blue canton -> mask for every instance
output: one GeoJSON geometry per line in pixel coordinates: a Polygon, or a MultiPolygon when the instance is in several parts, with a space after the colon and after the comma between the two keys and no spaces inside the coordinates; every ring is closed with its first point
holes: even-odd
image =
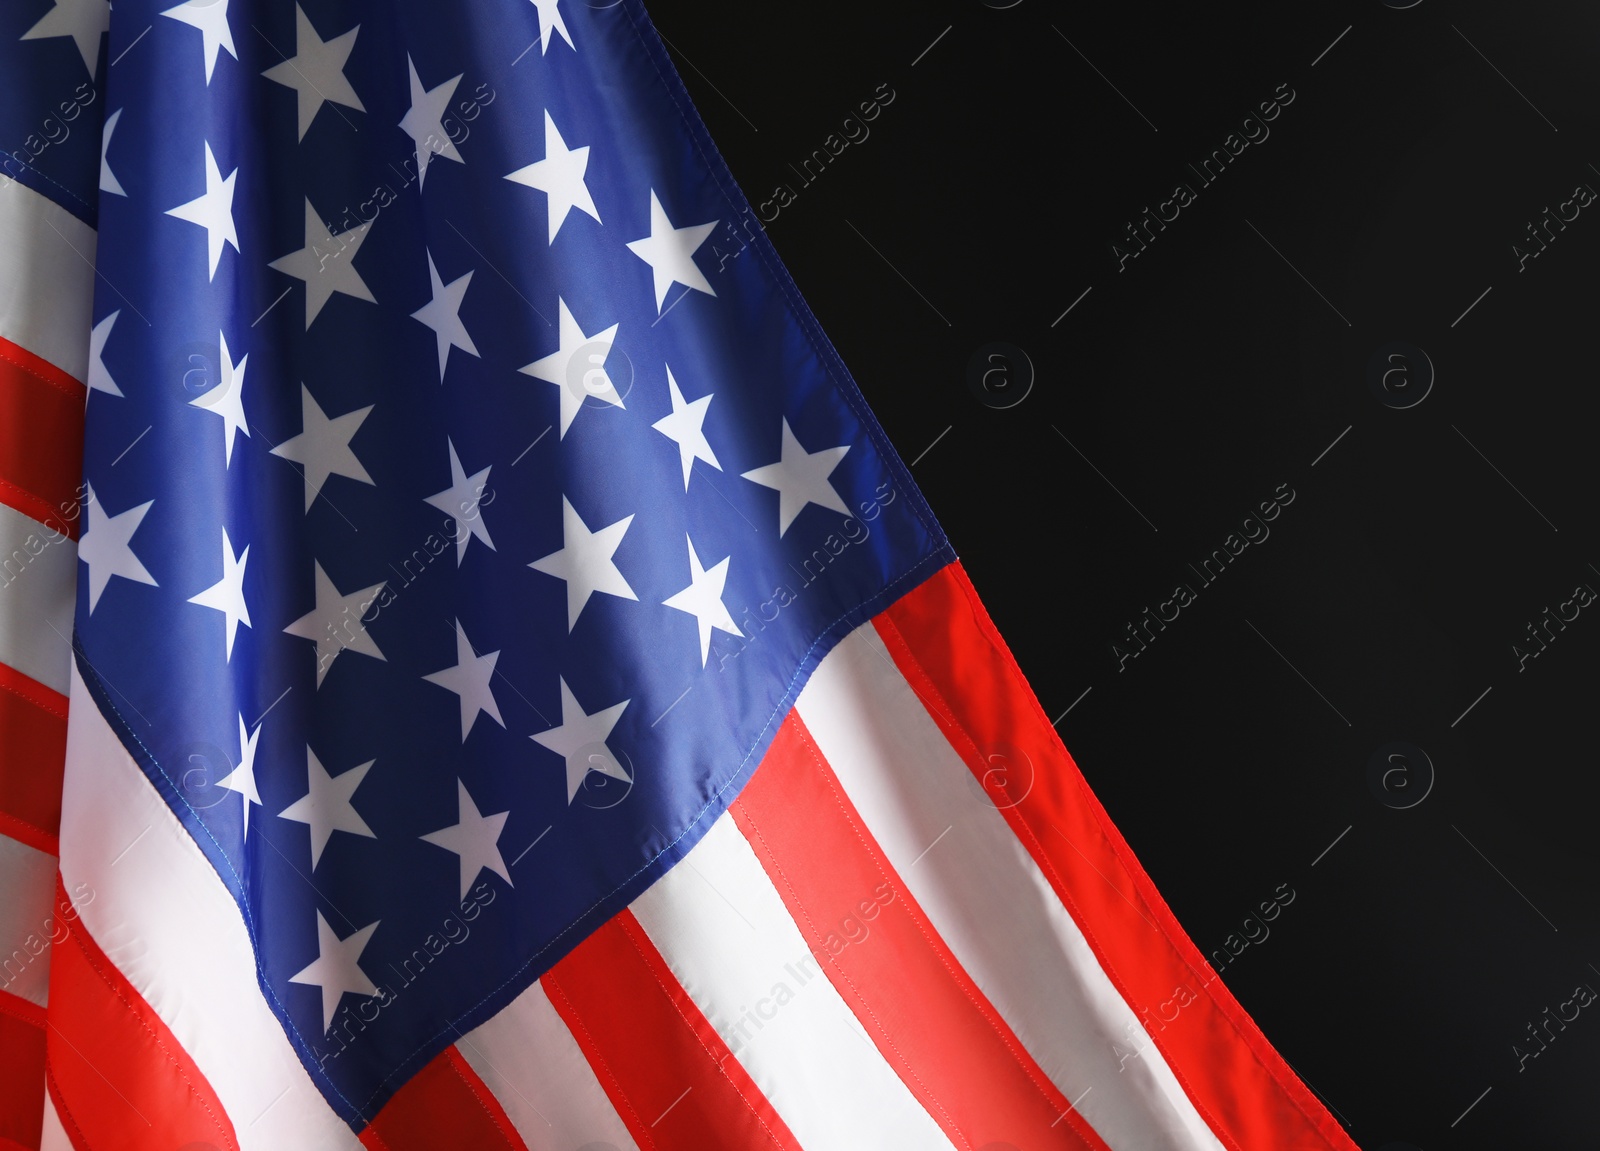
{"type": "MultiPolygon", "coordinates": [[[[98,63],[109,119],[100,189],[96,342],[109,381],[88,403],[77,664],[93,698],[233,894],[255,946],[261,990],[329,1103],[358,1130],[430,1058],[496,1012],[690,850],[753,772],[809,673],[835,641],[952,558],[948,545],[715,152],[639,2],[591,6],[569,0],[165,0],[118,0],[98,63]]],[[[88,0],[22,4],[16,34],[56,11],[60,28],[96,18],[88,0]]],[[[78,35],[53,29],[13,46],[85,68],[78,35]]]]}

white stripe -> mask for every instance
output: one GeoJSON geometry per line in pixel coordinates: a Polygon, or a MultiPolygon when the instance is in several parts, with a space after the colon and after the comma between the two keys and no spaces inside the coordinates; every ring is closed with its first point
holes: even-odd
{"type": "Polygon", "coordinates": [[[54,1107],[53,1101],[46,1091],[44,1101],[44,1118],[40,1151],[75,1151],[54,1107]]]}
{"type": "Polygon", "coordinates": [[[4,504],[0,504],[0,661],[64,695],[68,692],[76,573],[76,542],[4,504]]]}
{"type": "Polygon", "coordinates": [[[724,813],[692,851],[630,907],[675,976],[807,1151],[951,1151],[951,1143],[860,1027],[854,1015],[816,961],[761,863],[731,817],[724,813]]]}
{"type": "Polygon", "coordinates": [[[636,1145],[579,1046],[537,982],[493,1018],[464,1037],[456,1047],[501,1104],[530,1151],[571,1151],[575,1148],[612,1148],[616,1151],[637,1151],[636,1145]]]}
{"type": "Polygon", "coordinates": [[[102,949],[171,1030],[214,1089],[232,1121],[243,1151],[359,1149],[354,1133],[331,1110],[292,1051],[280,1023],[268,1007],[257,982],[255,960],[240,912],[213,868],[109,728],[74,667],[72,676],[67,759],[60,841],[60,868],[67,891],[84,884],[93,897],[80,904],[81,921],[102,949]]]}
{"type": "Polygon", "coordinates": [[[56,869],[56,858],[7,836],[0,835],[0,990],[45,1007],[48,982],[49,940],[54,928],[51,921],[56,869]]]}
{"type": "Polygon", "coordinates": [[[86,380],[94,276],[91,265],[96,253],[96,231],[46,197],[10,179],[0,178],[0,334],[80,381],[86,380]]]}
{"type": "Polygon", "coordinates": [[[1072,1101],[1083,1097],[1079,1110],[1110,1147],[1119,1151],[1220,1151],[1221,1144],[1199,1115],[1131,1009],[1104,973],[1078,927],[1003,816],[987,799],[895,665],[871,624],[860,627],[823,660],[799,698],[797,709],[866,825],[952,952],[1053,1082],[1072,1101]],[[1139,1056],[1120,1061],[1112,1043],[1139,1056]]]}

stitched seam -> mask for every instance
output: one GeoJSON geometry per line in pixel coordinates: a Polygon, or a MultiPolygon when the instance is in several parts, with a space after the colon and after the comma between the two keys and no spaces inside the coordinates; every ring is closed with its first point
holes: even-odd
{"type": "MultiPolygon", "coordinates": [[[[444,1034],[459,1032],[458,1024],[509,986],[515,984],[527,970],[535,964],[539,957],[556,945],[562,937],[574,931],[580,923],[639,875],[650,868],[688,834],[743,773],[761,739],[773,725],[772,721],[781,712],[793,708],[794,685],[806,672],[806,665],[812,653],[832,633],[833,628],[859,610],[859,606],[845,612],[821,631],[802,657],[782,696],[740,764],[695,815],[687,821],[683,831],[610,891],[598,899],[540,948],[519,968],[504,981],[418,1046],[400,1062],[401,1067],[444,1034]]],[[[877,595],[884,598],[895,587],[918,575],[920,569],[932,563],[944,564],[949,558],[939,552],[927,556],[883,588],[877,595]]],[[[395,1076],[391,1073],[362,1105],[362,1112],[395,1076]]],[[[151,756],[151,761],[173,787],[178,789],[151,756]]],[[[119,721],[127,726],[119,712],[119,721]]],[[[252,929],[251,937],[254,944],[255,937],[252,929]]]]}
{"type": "MultiPolygon", "coordinates": [[[[856,985],[837,963],[837,958],[822,948],[831,971],[850,989],[860,1010],[871,1019],[882,1040],[894,1053],[904,1067],[902,1081],[907,1074],[920,1086],[925,1108],[930,1106],[942,1119],[946,1133],[970,1151],[972,1145],[934,1093],[895,1043],[856,985]]],[[[806,931],[815,938],[821,938],[807,906],[798,895],[772,849],[762,833],[748,804],[741,803],[750,831],[760,843],[769,865],[769,876],[777,878],[789,895],[791,912],[797,908],[805,921],[806,931]]]]}
{"type": "MultiPolygon", "coordinates": [[[[1074,899],[1068,895],[1068,885],[1031,826],[1019,819],[1007,823],[1029,848],[1034,861],[1048,875],[1057,896],[1091,946],[1100,968],[1126,1003],[1133,1001],[1118,971],[1100,958],[1107,953],[1074,899]]],[[[1294,1092],[1265,1064],[1228,1009],[1210,990],[1211,979],[1201,982],[1201,990],[1243,1046],[1252,1061],[1266,1074],[1269,1080],[1330,1148],[1335,1145],[1322,1131],[1322,1125],[1306,1111],[1294,1092]]],[[[1233,1134],[1197,1096],[1190,1078],[1170,1056],[1166,1044],[1146,1031],[1191,1104],[1219,1138],[1238,1151],[1233,1134]]],[[[963,585],[960,589],[982,637],[1001,659],[1006,677],[1023,691],[1036,718],[1048,720],[1016,666],[995,643],[989,627],[984,626],[984,616],[974,610],[975,590],[963,585]]],[[[884,616],[883,622],[894,629],[897,645],[932,694],[945,709],[948,721],[974,755],[978,746],[966,728],[952,717],[948,704],[893,621],[884,616]]],[[[1115,850],[1104,830],[1096,826],[1096,831],[1131,882],[1141,902],[1158,918],[1160,913],[1148,903],[1120,853],[1115,850]]],[[[1201,973],[1193,967],[1164,927],[1156,928],[1177,962],[1198,980],[1201,973]]],[[[1091,796],[1086,808],[1097,825],[1092,796],[1080,770],[1072,769],[1075,790],[1091,796]]]]}
{"type": "MultiPolygon", "coordinates": [[[[1021,1051],[998,1023],[993,1007],[973,994],[974,988],[951,963],[946,951],[930,933],[923,914],[909,902],[913,898],[906,884],[901,880],[896,884],[907,901],[907,914],[932,953],[983,1021],[1012,1056],[1018,1067],[1048,1105],[1055,1107],[1058,1101],[1051,1096],[1055,1088],[1037,1075],[1036,1069],[1029,1066],[1032,1060],[1021,1051]]],[[[813,739],[806,739],[805,746],[842,817],[878,874],[885,882],[896,881],[900,878],[885,870],[878,856],[863,834],[857,818],[853,818],[831,768],[825,763],[813,739]]]]}
{"type": "MultiPolygon", "coordinates": [[[[1008,826],[1029,849],[1029,854],[1051,880],[1053,890],[1089,945],[1099,967],[1125,1004],[1132,1010],[1133,997],[1119,973],[1100,959],[1107,952],[1078,904],[1068,893],[1069,887],[1031,827],[1019,818],[1015,823],[1007,819],[1008,826]]],[[[1141,1022],[1140,1026],[1157,1049],[1191,1104],[1209,1127],[1237,1151],[1241,1150],[1229,1131],[1197,1097],[1182,1069],[1170,1059],[1164,1045],[1158,1043],[1141,1022]]],[[[977,746],[969,732],[950,714],[948,702],[918,661],[896,626],[885,620],[895,631],[897,645],[911,663],[924,686],[946,711],[946,719],[973,753],[977,755],[977,746]]],[[[1158,932],[1171,947],[1166,933],[1158,928],[1158,932]]],[[[965,764],[967,756],[957,749],[965,764]]]]}
{"type": "Polygon", "coordinates": [[[216,1133],[227,1146],[237,1151],[238,1146],[230,1128],[223,1125],[209,1103],[197,1089],[180,1060],[175,1057],[166,1043],[117,984],[105,971],[75,931],[69,931],[69,937],[93,972],[125,1007],[139,1025],[148,1035],[181,1078],[189,1092],[200,1105],[211,1122],[216,1133]]]}
{"type": "Polygon", "coordinates": [[[656,1147],[654,1138],[643,1124],[642,1119],[609,1062],[600,1051],[598,1042],[557,980],[554,984],[541,983],[548,997],[557,997],[566,1005],[568,1014],[560,1016],[570,1029],[575,1025],[585,1036],[593,1053],[583,1052],[587,1061],[599,1077],[603,1077],[614,1087],[614,1093],[607,1092],[615,1106],[618,1099],[634,1121],[630,1126],[630,1133],[642,1133],[650,1148],[656,1147]]]}
{"type": "MultiPolygon", "coordinates": [[[[102,684],[100,676],[84,657],[79,671],[87,687],[92,679],[98,690],[91,704],[115,717],[120,730],[113,728],[112,733],[122,742],[131,741],[141,752],[154,770],[158,772],[176,797],[182,797],[182,793],[150,749],[135,733],[102,684]]],[[[279,1000],[266,977],[262,966],[261,949],[252,918],[248,900],[233,900],[229,891],[229,898],[239,910],[252,948],[258,987],[292,1046],[298,1043],[308,1056],[311,1048],[298,1028],[285,1022],[289,1017],[287,1010],[279,1000]]],[[[368,1123],[365,1104],[359,1109],[342,1093],[318,1061],[301,1056],[302,1065],[315,1064],[306,1068],[314,1082],[319,1076],[330,1091],[368,1123]]],[[[225,863],[228,871],[243,888],[243,880],[211,831],[185,799],[184,804],[194,818],[194,822],[205,834],[225,863]]],[[[163,796],[136,759],[135,766],[156,791],[156,799],[199,847],[198,838],[163,796]]],[[[216,870],[215,865],[201,848],[202,858],[216,870]]],[[[75,655],[80,654],[75,643],[75,655]]]]}
{"type": "MultiPolygon", "coordinates": [[[[599,907],[668,852],[690,832],[716,801],[742,774],[755,749],[779,712],[792,707],[791,695],[797,682],[805,672],[810,656],[836,626],[859,609],[859,605],[843,613],[821,631],[802,657],[783,694],[742,761],[699,811],[689,820],[681,833],[605,895],[596,901],[553,937],[509,977],[408,1054],[397,1067],[402,1067],[446,1032],[459,1032],[457,1024],[519,979],[547,951],[599,907]]],[[[86,663],[79,671],[87,683],[91,678],[100,688],[95,704],[115,717],[121,730],[112,732],[137,746],[151,767],[161,775],[176,796],[181,797],[181,791],[149,747],[139,738],[101,683],[99,673],[86,663]]],[[[280,1010],[274,1012],[284,1030],[305,1050],[310,1050],[306,1039],[292,1023],[284,1023],[289,1017],[261,970],[259,938],[248,902],[235,900],[257,959],[258,983],[267,1002],[280,1010]]],[[[312,1075],[322,1080],[334,1095],[364,1117],[367,1107],[398,1073],[390,1073],[358,1108],[338,1088],[318,1063],[312,1075]]],[[[900,576],[886,584],[877,594],[886,600],[891,590],[916,576],[921,569],[933,563],[944,564],[948,557],[936,552],[924,557],[900,576]]],[[[215,848],[235,881],[243,883],[226,852],[188,802],[184,801],[196,824],[215,848]]],[[[158,791],[157,799],[171,811],[171,806],[158,791]]],[[[188,824],[179,817],[179,824],[188,830],[188,824]]]]}
{"type": "MultiPolygon", "coordinates": [[[[766,221],[762,219],[761,236],[750,244],[783,292],[790,311],[841,398],[847,404],[887,469],[911,491],[914,514],[932,539],[948,547],[941,528],[933,518],[913,480],[877,422],[833,346],[827,339],[766,234],[766,221]]],[[[672,101],[693,146],[702,159],[725,204],[736,218],[744,215],[736,199],[745,199],[693,105],[678,75],[666,76],[645,38],[631,6],[624,9],[634,27],[635,35],[672,101]],[[729,185],[739,194],[737,198],[729,192],[729,185]],[[711,143],[711,153],[706,152],[706,144],[711,143]]],[[[752,209],[749,215],[760,217],[752,209]]]]}
{"type": "Polygon", "coordinates": [[[0,993],[0,1015],[6,1015],[26,1025],[42,1030],[46,1025],[47,1018],[46,1009],[10,992],[0,993]]]}
{"type": "MultiPolygon", "coordinates": [[[[41,372],[30,364],[8,353],[5,346],[9,342],[0,337],[0,359],[10,363],[21,371],[43,383],[66,398],[76,401],[83,398],[84,386],[79,383],[75,389],[66,386],[61,381],[41,372]]],[[[70,375],[63,372],[70,379],[70,375]]]]}
{"type": "Polygon", "coordinates": [[[54,1073],[47,1045],[46,1078],[48,1092],[57,1112],[58,1118],[68,1132],[73,1148],[86,1147],[88,1143],[81,1126],[77,1121],[66,1101],[65,1095],[54,1073]]]}
{"type": "MultiPolygon", "coordinates": [[[[1213,978],[1201,982],[1201,990],[1226,1022],[1254,1062],[1330,1149],[1334,1144],[1324,1133],[1322,1124],[1307,1112],[1296,1092],[1290,1085],[1283,1082],[1276,1073],[1260,1056],[1253,1041],[1238,1024],[1234,1010],[1218,999],[1211,989],[1213,978]]],[[[997,642],[998,636],[976,596],[976,592],[967,581],[962,581],[961,590],[981,634],[1000,659],[1006,675],[1023,693],[1036,720],[1042,719],[1048,725],[1048,719],[1002,641],[997,642]]],[[[1122,853],[1117,848],[1114,838],[1101,827],[1097,811],[1098,803],[1081,772],[1074,767],[1072,773],[1073,785],[1085,802],[1084,806],[1096,825],[1095,830],[1129,878],[1141,900],[1159,919],[1162,914],[1145,897],[1138,884],[1138,875],[1143,874],[1142,866],[1134,859],[1134,867],[1130,868],[1122,853]]],[[[1198,980],[1202,973],[1192,965],[1170,933],[1164,927],[1159,933],[1178,961],[1198,980]]],[[[1188,1092],[1188,1081],[1173,1068],[1170,1058],[1168,1064],[1188,1092]]],[[[1164,1047],[1153,1034],[1151,1038],[1165,1057],[1164,1047]]],[[[1198,1103],[1196,1110],[1209,1115],[1198,1103]]],[[[1168,908],[1165,914],[1176,922],[1168,908]]],[[[969,743],[972,738],[961,728],[969,743]]],[[[1230,1132],[1229,1142],[1233,1142],[1230,1132]]]]}
{"type": "Polygon", "coordinates": [[[56,510],[46,498],[13,482],[7,478],[0,476],[0,487],[13,493],[20,499],[46,511],[46,516],[35,515],[28,507],[15,509],[28,516],[47,530],[70,539],[72,537],[69,531],[63,531],[45,523],[48,515],[56,514],[56,510]]]}
{"type": "Polygon", "coordinates": [[[683,1009],[682,1005],[663,981],[634,934],[633,925],[624,923],[621,929],[661,991],[707,1056],[713,1058],[717,1072],[726,1080],[736,1095],[751,1113],[774,1147],[781,1148],[785,1145],[770,1128],[761,1112],[745,1094],[726,1069],[724,1061],[715,1060],[716,1053],[703,1037],[683,1009]]]}
{"type": "Polygon", "coordinates": [[[480,1090],[481,1082],[476,1084],[462,1071],[459,1061],[462,1057],[458,1054],[448,1055],[453,1049],[447,1049],[447,1066],[471,1095],[491,1124],[507,1140],[508,1145],[515,1146],[521,1139],[512,1139],[500,1117],[496,1114],[484,1097],[484,1093],[480,1090]]]}
{"type": "MultiPolygon", "coordinates": [[[[42,696],[25,684],[12,683],[12,677],[0,670],[0,691],[4,691],[35,706],[62,721],[66,721],[68,717],[67,709],[54,703],[47,697],[42,696]]],[[[18,678],[32,678],[24,677],[18,672],[18,678]]]]}
{"type": "MultiPolygon", "coordinates": [[[[94,206],[81,198],[66,187],[26,160],[12,152],[4,154],[7,158],[20,161],[24,168],[43,180],[59,189],[64,194],[87,209],[93,210],[94,206]]],[[[6,174],[3,178],[20,183],[16,177],[6,174]]],[[[0,183],[0,192],[3,192],[5,185],[0,183]]]]}
{"type": "Polygon", "coordinates": [[[41,827],[0,808],[0,832],[28,845],[50,856],[59,858],[59,834],[41,827]]]}
{"type": "MultiPolygon", "coordinates": [[[[885,636],[887,647],[891,640],[896,648],[904,652],[912,667],[915,677],[928,694],[917,691],[917,686],[913,683],[913,691],[922,699],[924,708],[934,703],[944,710],[945,719],[965,737],[976,754],[976,744],[948,710],[948,702],[914,656],[898,627],[885,615],[880,620],[881,625],[894,631],[892,636],[885,636]]],[[[1104,1146],[1100,1137],[1075,1108],[1069,1105],[1067,1113],[1068,1122],[1090,1146],[1104,1146]]],[[[1058,897],[1093,949],[1094,934],[1082,925],[1083,916],[1078,913],[1075,904],[1070,903],[1058,893],[1058,897]]],[[[1023,824],[1024,835],[1019,835],[1025,846],[1030,843],[1039,848],[1039,854],[1043,852],[1042,844],[1035,838],[1031,828],[1023,824]]],[[[1120,982],[1102,965],[1102,969],[1106,973],[1126,1005],[1130,1003],[1130,997],[1120,982]]],[[[1169,1061],[1169,1066],[1180,1085],[1184,1086],[1183,1076],[1176,1068],[1172,1068],[1169,1061]]],[[[1197,1112],[1208,1114],[1202,1106],[1195,1104],[1197,1112]]],[[[1093,952],[1098,965],[1098,948],[1093,952]]],[[[1191,1094],[1185,1085],[1186,1098],[1191,1094]]],[[[1055,874],[1052,863],[1049,872],[1055,874]]],[[[1037,861],[1037,854],[1030,853],[1037,861]]],[[[907,674],[902,666],[902,675],[907,674]]],[[[908,682],[913,678],[908,674],[908,682]]]]}

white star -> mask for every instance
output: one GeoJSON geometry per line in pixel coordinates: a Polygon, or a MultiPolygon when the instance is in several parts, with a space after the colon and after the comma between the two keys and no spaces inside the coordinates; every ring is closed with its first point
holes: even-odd
{"type": "Polygon", "coordinates": [[[78,543],[78,558],[89,567],[88,584],[91,615],[112,576],[119,576],[152,586],[158,586],[157,582],[131,550],[131,537],[137,530],[154,501],[148,501],[114,516],[105,515],[90,486],[87,490],[87,525],[78,543]]]}
{"type": "Polygon", "coordinates": [[[89,366],[87,373],[87,386],[90,391],[99,391],[118,397],[123,395],[111,376],[103,361],[104,348],[120,313],[119,309],[104,318],[91,330],[89,366]]]}
{"type": "Polygon", "coordinates": [[[239,623],[252,627],[243,588],[243,584],[250,547],[247,545],[243,552],[235,556],[225,526],[222,533],[222,578],[215,584],[190,598],[188,602],[220,611],[224,614],[226,659],[231,662],[231,652],[239,623]]]}
{"type": "Polygon", "coordinates": [[[216,783],[217,787],[241,794],[243,807],[243,836],[248,837],[251,804],[262,805],[254,772],[254,763],[261,727],[259,722],[254,732],[248,732],[241,713],[238,717],[240,752],[240,765],[216,783]]]}
{"type": "Polygon", "coordinates": [[[315,641],[317,657],[317,684],[319,688],[332,664],[344,651],[351,650],[381,660],[387,660],[369,633],[363,619],[386,584],[382,583],[345,595],[339,592],[320,564],[314,561],[315,587],[315,608],[283,629],[285,633],[315,641]]]}
{"type": "Polygon", "coordinates": [[[491,681],[499,655],[498,651],[481,656],[476,655],[458,619],[456,625],[457,662],[455,666],[426,675],[424,679],[458,695],[459,699],[462,743],[466,741],[479,713],[488,713],[503,729],[505,725],[491,688],[491,681]]]}
{"type": "Polygon", "coordinates": [[[108,116],[103,127],[99,184],[99,190],[113,194],[127,196],[125,191],[109,166],[108,155],[113,135],[123,110],[119,108],[108,116]]]}
{"type": "Polygon", "coordinates": [[[703,668],[707,662],[712,628],[716,628],[734,636],[743,637],[722,599],[731,557],[725,558],[708,570],[703,568],[690,538],[688,548],[691,572],[691,584],[664,601],[664,605],[694,616],[697,621],[703,668]]]}
{"type": "Polygon", "coordinates": [[[652,188],[651,195],[651,233],[648,237],[627,243],[628,249],[651,266],[656,302],[659,310],[672,283],[677,282],[715,297],[715,291],[693,259],[693,255],[721,221],[674,229],[652,188]]]}
{"type": "Polygon", "coordinates": [[[619,325],[615,324],[593,335],[585,335],[563,300],[558,297],[559,315],[559,346],[557,351],[521,368],[520,372],[554,384],[560,388],[560,428],[558,438],[563,438],[587,398],[593,398],[623,409],[625,405],[604,367],[610,353],[619,325]]]}
{"type": "Polygon", "coordinates": [[[531,736],[533,741],[564,757],[566,769],[569,806],[590,771],[597,771],[612,778],[631,783],[631,778],[605,743],[619,718],[631,700],[626,700],[592,714],[583,711],[562,677],[560,684],[562,711],[562,725],[531,736]]]}
{"type": "Polygon", "coordinates": [[[237,55],[228,21],[229,0],[187,0],[187,2],[160,13],[190,25],[202,31],[207,86],[211,80],[219,49],[224,49],[237,60],[237,55]]]}
{"type": "Polygon", "coordinates": [[[848,451],[848,445],[807,453],[796,439],[785,418],[782,422],[782,444],[780,462],[741,473],[744,478],[779,491],[779,528],[781,537],[807,504],[813,503],[848,516],[851,512],[828,478],[848,451]]]}
{"type": "Polygon", "coordinates": [[[414,64],[409,56],[411,106],[399,126],[414,140],[419,189],[423,186],[431,158],[436,154],[459,163],[465,162],[441,122],[464,72],[430,90],[423,86],[414,64]]]}
{"type": "Polygon", "coordinates": [[[371,760],[332,777],[308,745],[308,793],[278,814],[280,818],[303,823],[309,826],[312,868],[314,872],[333,833],[339,831],[371,838],[376,836],[352,806],[352,796],[376,761],[371,760]]]}
{"type": "Polygon", "coordinates": [[[685,488],[688,491],[694,459],[700,459],[719,471],[720,465],[704,434],[703,425],[713,394],[708,394],[692,402],[686,403],[668,365],[667,372],[672,412],[653,423],[652,427],[677,444],[679,452],[685,488]]]}
{"type": "Polygon", "coordinates": [[[545,192],[548,198],[548,242],[553,243],[570,210],[575,207],[600,222],[600,217],[584,179],[591,146],[568,149],[548,110],[545,114],[545,158],[511,173],[505,178],[545,192]]]}
{"type": "Polygon", "coordinates": [[[339,245],[332,244],[335,238],[307,198],[305,205],[304,248],[271,262],[269,267],[306,282],[306,324],[307,330],[334,293],[341,293],[369,302],[377,302],[352,263],[371,227],[370,221],[338,234],[339,245]]]}
{"type": "Polygon", "coordinates": [[[452,477],[452,487],[425,498],[426,502],[453,519],[459,567],[473,538],[481,539],[492,551],[494,546],[482,513],[481,494],[485,488],[492,465],[469,477],[465,473],[452,442],[447,438],[452,477]]]}
{"type": "Polygon", "coordinates": [[[458,779],[459,813],[456,825],[420,836],[422,840],[459,855],[460,898],[464,901],[474,881],[482,870],[489,869],[502,877],[508,884],[514,886],[497,843],[509,815],[509,811],[483,816],[463,783],[458,779]]]}
{"type": "Polygon", "coordinates": [[[536,570],[566,581],[570,634],[592,594],[601,592],[636,602],[637,597],[615,564],[613,557],[634,517],[630,515],[598,531],[591,532],[567,498],[563,495],[563,549],[528,564],[536,570]]]}
{"type": "Polygon", "coordinates": [[[296,90],[298,111],[298,139],[302,140],[323,104],[330,101],[360,111],[366,111],[343,71],[359,31],[359,25],[329,41],[322,40],[301,7],[297,4],[296,55],[263,72],[263,77],[296,90]]]}
{"type": "Polygon", "coordinates": [[[370,997],[378,994],[378,989],[359,966],[360,957],[380,921],[376,921],[341,940],[317,910],[318,944],[319,957],[295,975],[289,978],[289,982],[318,987],[321,992],[324,1033],[330,1029],[342,996],[347,993],[370,997]]]}
{"type": "Polygon", "coordinates": [[[234,365],[224,335],[219,332],[220,346],[219,356],[220,382],[214,387],[190,402],[190,406],[198,407],[215,413],[222,419],[225,450],[225,466],[231,466],[231,455],[237,432],[242,431],[248,438],[250,433],[242,402],[242,397],[248,354],[234,365]]]}
{"type": "Polygon", "coordinates": [[[237,232],[232,213],[237,167],[224,180],[208,142],[205,142],[205,193],[196,199],[169,210],[165,213],[206,229],[210,278],[214,280],[225,243],[233,247],[236,252],[240,251],[237,232]]]}
{"type": "Polygon", "coordinates": [[[538,12],[540,27],[541,55],[546,54],[550,43],[550,34],[553,28],[569,45],[575,49],[572,39],[559,10],[559,0],[531,0],[538,12]]]}
{"type": "Polygon", "coordinates": [[[480,356],[458,313],[473,275],[471,271],[445,286],[428,251],[427,255],[432,294],[431,301],[413,313],[412,317],[434,331],[436,335],[440,380],[443,383],[449,353],[452,347],[459,348],[476,357],[480,356]]]}
{"type": "Polygon", "coordinates": [[[100,37],[109,30],[110,6],[107,0],[56,0],[55,6],[21,36],[21,40],[67,37],[73,38],[92,80],[97,71],[100,37]]]}
{"type": "Polygon", "coordinates": [[[306,387],[302,384],[302,432],[271,449],[271,454],[301,464],[304,472],[305,494],[305,509],[307,512],[330,476],[338,475],[369,484],[375,483],[350,448],[350,441],[372,409],[372,405],[332,418],[327,417],[306,387]]]}

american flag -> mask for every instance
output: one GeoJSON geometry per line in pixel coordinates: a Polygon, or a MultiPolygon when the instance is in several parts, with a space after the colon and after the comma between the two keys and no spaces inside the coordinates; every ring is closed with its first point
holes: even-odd
{"type": "Polygon", "coordinates": [[[0,1146],[91,1149],[576,1148],[1348,1149],[1353,1146],[1205,965],[1090,792],[993,628],[946,539],[731,178],[638,0],[188,0],[17,0],[0,24],[7,185],[0,192],[0,530],[8,563],[0,630],[5,722],[0,786],[0,929],[20,941],[0,992],[0,1146]]]}

